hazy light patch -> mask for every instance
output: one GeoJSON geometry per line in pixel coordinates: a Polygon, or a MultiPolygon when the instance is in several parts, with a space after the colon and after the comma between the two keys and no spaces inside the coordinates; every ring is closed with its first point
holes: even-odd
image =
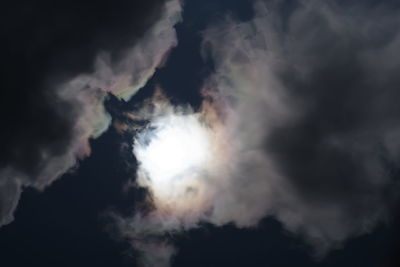
{"type": "Polygon", "coordinates": [[[153,179],[162,182],[168,182],[172,179],[176,178],[187,171],[199,169],[207,160],[209,156],[209,152],[210,139],[207,131],[196,119],[194,115],[185,116],[181,115],[172,115],[167,117],[159,119],[151,126],[156,128],[148,130],[141,134],[136,141],[137,145],[135,148],[135,152],[141,162],[141,166],[146,170],[153,179]],[[146,139],[151,138],[147,144],[146,139]]]}
{"type": "Polygon", "coordinates": [[[115,122],[120,131],[132,132],[133,136],[133,147],[132,151],[138,162],[137,172],[132,186],[137,186],[147,189],[148,195],[143,200],[143,204],[149,204],[149,209],[139,209],[129,217],[123,217],[117,214],[113,214],[123,236],[129,239],[133,247],[142,253],[140,261],[144,266],[167,266],[176,250],[168,237],[171,234],[198,227],[204,222],[221,224],[217,215],[221,209],[218,204],[221,200],[221,194],[227,190],[231,172],[235,172],[237,163],[235,155],[240,142],[232,142],[232,134],[230,125],[234,122],[232,111],[223,98],[215,91],[203,89],[204,100],[199,110],[195,111],[189,106],[183,105],[174,106],[164,94],[161,89],[157,89],[152,97],[146,100],[140,108],[126,114],[127,122],[115,122]]]}
{"type": "Polygon", "coordinates": [[[177,212],[179,216],[189,213],[194,208],[198,208],[204,204],[204,200],[202,192],[204,191],[203,177],[206,175],[209,164],[213,160],[212,145],[212,135],[209,129],[201,122],[199,114],[194,113],[192,114],[170,114],[154,119],[147,128],[141,131],[136,137],[134,141],[134,152],[139,163],[138,182],[141,186],[146,186],[151,190],[152,196],[156,206],[162,210],[177,212]]]}

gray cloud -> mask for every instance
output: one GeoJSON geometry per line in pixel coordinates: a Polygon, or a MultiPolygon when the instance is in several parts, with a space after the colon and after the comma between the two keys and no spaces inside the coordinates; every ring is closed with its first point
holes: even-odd
{"type": "MultiPolygon", "coordinates": [[[[57,64],[57,70],[43,69],[35,78],[41,77],[45,81],[32,82],[33,92],[27,92],[23,99],[11,95],[5,97],[10,103],[1,107],[16,112],[3,123],[12,133],[2,138],[6,149],[2,152],[0,164],[0,226],[11,222],[23,188],[30,187],[42,190],[77,164],[78,160],[90,155],[89,139],[97,137],[108,128],[111,117],[105,110],[103,103],[108,93],[127,100],[142,87],[153,74],[171,48],[175,46],[177,41],[174,26],[180,19],[181,6],[179,0],[169,0],[149,3],[141,5],[134,5],[134,10],[129,2],[112,3],[112,8],[120,10],[121,20],[115,19],[107,25],[93,25],[97,28],[91,32],[97,33],[98,27],[104,26],[105,30],[92,38],[95,44],[90,51],[98,53],[88,59],[90,67],[71,73],[68,69],[68,63],[77,61],[84,65],[87,54],[85,50],[88,45],[77,40],[67,40],[72,43],[76,42],[75,52],[62,47],[49,61],[69,53],[73,59],[65,59],[57,64]],[[121,38],[120,27],[132,30],[132,38],[123,38],[128,44],[117,44],[112,38],[121,38]],[[138,18],[143,20],[139,22],[125,21],[126,16],[138,18]],[[114,32],[110,32],[108,27],[114,27],[114,32]],[[16,107],[12,104],[14,100],[17,101],[16,107]],[[144,12],[135,16],[135,12],[144,12]],[[103,47],[97,44],[108,44],[103,47]]],[[[59,25],[46,24],[49,33],[59,25]]],[[[84,31],[87,25],[71,24],[84,31]]],[[[108,6],[99,6],[99,13],[102,7],[111,12],[108,6]]],[[[24,88],[15,88],[23,94],[24,88]]],[[[44,42],[38,39],[38,47],[44,42]]],[[[49,41],[56,37],[48,35],[49,41]]],[[[68,9],[56,12],[69,12],[68,9]]],[[[53,50],[56,44],[50,44],[53,50]]],[[[87,18],[90,14],[82,14],[87,18]]],[[[30,45],[35,48],[35,42],[30,45]]],[[[36,64],[44,63],[39,60],[36,64]]],[[[103,18],[101,22],[108,21],[103,18]]]]}
{"type": "Polygon", "coordinates": [[[399,128],[400,111],[397,104],[399,97],[398,84],[400,36],[397,29],[400,25],[399,8],[377,3],[339,3],[335,1],[297,1],[291,10],[282,12],[285,1],[265,2],[258,1],[255,5],[255,18],[246,22],[239,22],[229,19],[212,26],[204,32],[204,52],[214,60],[216,72],[209,82],[208,87],[215,87],[227,98],[233,99],[237,120],[234,131],[240,143],[238,169],[229,186],[217,199],[210,221],[219,224],[234,222],[239,226],[255,225],[265,215],[273,215],[289,230],[302,235],[316,247],[317,254],[321,255],[350,236],[358,235],[370,231],[378,222],[386,219],[398,185],[395,179],[399,161],[399,128]]]}

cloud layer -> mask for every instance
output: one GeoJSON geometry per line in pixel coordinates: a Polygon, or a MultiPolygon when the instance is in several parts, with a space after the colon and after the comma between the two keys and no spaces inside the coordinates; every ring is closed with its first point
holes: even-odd
{"type": "MultiPolygon", "coordinates": [[[[138,185],[148,187],[150,208],[129,218],[115,216],[122,235],[130,240],[136,249],[143,252],[143,263],[152,266],[168,266],[170,257],[177,251],[169,243],[168,234],[194,227],[205,221],[217,225],[232,223],[239,227],[254,227],[265,216],[274,216],[290,231],[303,236],[316,248],[317,255],[322,255],[348,238],[368,232],[378,223],[388,218],[398,187],[400,135],[398,101],[400,94],[398,89],[400,65],[399,7],[390,3],[339,1],[256,1],[254,7],[255,15],[251,20],[243,22],[229,17],[203,31],[203,54],[214,62],[214,72],[205,82],[203,91],[205,99],[199,113],[188,107],[174,107],[164,99],[152,103],[166,105],[154,113],[145,102],[144,109],[129,115],[135,120],[154,120],[166,115],[187,115],[195,126],[207,126],[224,150],[210,172],[197,179],[200,185],[178,188],[191,192],[183,198],[172,199],[174,206],[156,202],[158,196],[151,182],[136,181],[138,185]],[[178,209],[180,201],[185,201],[183,210],[178,209]],[[192,193],[196,201],[190,202],[192,193]]],[[[135,5],[130,1],[104,2],[93,12],[91,4],[63,1],[60,9],[43,0],[36,6],[27,5],[23,11],[14,6],[13,16],[0,16],[10,27],[6,29],[8,43],[5,60],[11,74],[4,81],[5,90],[0,107],[5,117],[0,139],[3,150],[0,156],[0,226],[11,222],[22,190],[27,186],[42,190],[76,164],[78,160],[90,154],[89,139],[97,137],[108,128],[111,119],[103,106],[108,93],[126,101],[141,88],[163,62],[169,50],[177,44],[174,26],[180,19],[181,7],[179,0],[155,1],[135,5]],[[36,18],[37,10],[44,7],[50,12],[41,20],[36,18]],[[24,25],[38,23],[31,29],[19,36],[24,25]],[[76,13],[74,21],[62,21],[76,13]],[[28,46],[22,44],[29,38],[34,39],[28,46]]],[[[123,129],[137,126],[120,124],[123,129]]]]}

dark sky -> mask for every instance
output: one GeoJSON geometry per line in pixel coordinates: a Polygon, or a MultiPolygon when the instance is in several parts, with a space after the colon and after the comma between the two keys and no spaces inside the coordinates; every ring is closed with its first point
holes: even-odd
{"type": "MultiPolygon", "coordinates": [[[[7,267],[88,266],[99,267],[138,266],[135,260],[136,254],[127,243],[114,235],[112,222],[107,215],[108,211],[130,212],[134,203],[142,199],[146,193],[139,190],[123,191],[124,185],[136,170],[135,158],[123,144],[132,138],[131,134],[121,135],[112,126],[99,138],[90,140],[91,154],[41,192],[31,187],[41,188],[41,177],[48,155],[55,157],[63,154],[72,141],[76,107],[55,97],[52,86],[80,74],[93,72],[93,63],[99,51],[110,51],[113,60],[117,60],[127,48],[135,44],[161,15],[162,0],[134,1],[16,1],[2,4],[1,12],[2,58],[2,84],[0,109],[3,116],[0,138],[0,215],[2,220],[9,213],[10,199],[19,188],[13,180],[14,173],[3,170],[18,170],[18,178],[24,189],[12,222],[0,228],[0,265],[7,267]]],[[[354,216],[364,216],[364,205],[357,210],[359,202],[353,200],[353,196],[372,189],[369,185],[359,186],[360,170],[365,172],[346,151],[327,151],[319,147],[319,140],[332,133],[354,133],[360,129],[383,128],[389,123],[398,123],[400,112],[397,108],[399,79],[392,73],[388,73],[383,105],[374,105],[376,96],[374,80],[368,85],[358,61],[346,53],[362,48],[356,41],[338,45],[331,49],[332,55],[325,55],[326,49],[319,46],[333,41],[331,33],[322,32],[319,36],[321,41],[303,51],[318,50],[310,62],[311,75],[303,80],[294,69],[288,68],[279,73],[295,102],[312,103],[302,119],[295,123],[277,128],[265,144],[270,148],[283,171],[292,181],[301,197],[312,203],[335,201],[350,203],[346,212],[353,212],[354,216]],[[350,102],[360,101],[360,87],[369,92],[363,105],[349,106],[337,96],[342,96],[350,102]],[[337,108],[346,116],[331,112],[337,108]],[[365,111],[374,108],[373,116],[365,111]],[[322,85],[326,90],[317,91],[322,85]],[[319,177],[325,177],[322,183],[319,177]]],[[[396,253],[400,250],[397,206],[392,197],[394,186],[386,191],[389,218],[386,223],[381,222],[368,233],[349,239],[322,259],[315,260],[311,247],[301,236],[287,230],[282,223],[271,217],[263,219],[256,228],[239,229],[230,224],[220,228],[206,223],[200,228],[176,234],[171,237],[179,252],[172,260],[172,266],[219,266],[299,266],[344,267],[348,266],[395,267],[398,260],[396,253]]],[[[215,70],[214,64],[201,56],[201,33],[208,25],[219,22],[228,13],[237,21],[249,21],[254,15],[251,0],[211,0],[201,1],[187,0],[184,6],[183,21],[176,26],[178,45],[170,54],[166,66],[158,70],[143,89],[127,103],[109,94],[105,106],[114,119],[119,118],[123,112],[152,94],[155,86],[160,84],[174,103],[188,103],[196,108],[202,100],[198,91],[207,76],[215,70]]],[[[392,179],[399,180],[399,160],[386,159],[382,151],[383,158],[392,179]]],[[[297,7],[298,1],[287,0],[280,4],[283,21],[297,7]]],[[[379,47],[385,36],[390,39],[399,29],[385,29],[387,34],[366,44],[367,49],[379,47]]],[[[341,5],[356,5],[358,1],[336,1],[341,5]]],[[[368,1],[368,8],[376,9],[377,1],[368,1]]],[[[395,2],[386,1],[391,8],[399,8],[395,2]]]]}

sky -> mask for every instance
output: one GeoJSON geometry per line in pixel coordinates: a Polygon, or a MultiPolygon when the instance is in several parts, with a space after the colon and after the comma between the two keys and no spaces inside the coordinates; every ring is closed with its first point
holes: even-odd
{"type": "Polygon", "coordinates": [[[400,153],[400,111],[398,107],[399,90],[400,5],[395,1],[220,0],[186,0],[44,1],[6,2],[1,10],[2,68],[1,112],[3,116],[1,134],[0,175],[0,259],[2,266],[162,266],[355,266],[396,267],[400,261],[396,253],[400,250],[398,205],[400,153]]]}

